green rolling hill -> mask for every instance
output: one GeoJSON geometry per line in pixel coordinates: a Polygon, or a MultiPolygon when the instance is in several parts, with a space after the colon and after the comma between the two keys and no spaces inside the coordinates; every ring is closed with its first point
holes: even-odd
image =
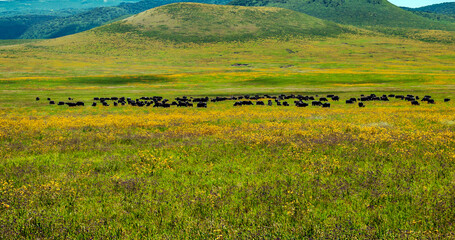
{"type": "Polygon", "coordinates": [[[131,32],[141,35],[159,39],[176,41],[181,42],[205,42],[239,40],[259,38],[293,36],[333,36],[345,32],[353,31],[354,28],[345,27],[329,21],[323,20],[304,14],[286,9],[265,7],[257,8],[234,6],[227,6],[192,3],[175,3],[152,9],[120,21],[94,29],[93,31],[99,34],[111,33],[110,34],[131,32]]]}
{"type": "Polygon", "coordinates": [[[390,3],[386,0],[234,0],[229,4],[241,6],[261,6],[278,7],[290,9],[304,13],[316,17],[333,21],[338,23],[359,26],[366,26],[404,28],[431,29],[446,30],[455,30],[455,25],[450,23],[443,23],[426,18],[400,8],[390,3]]]}

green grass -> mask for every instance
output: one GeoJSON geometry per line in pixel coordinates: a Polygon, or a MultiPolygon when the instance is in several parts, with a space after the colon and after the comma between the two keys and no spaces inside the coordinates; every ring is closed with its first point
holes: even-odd
{"type": "MultiPolygon", "coordinates": [[[[166,109],[123,107],[87,107],[71,109],[48,105],[46,101],[35,101],[34,96],[49,97],[55,100],[63,100],[68,96],[89,102],[92,96],[128,96],[133,97],[160,95],[170,97],[178,92],[137,86],[120,89],[114,84],[109,87],[102,83],[92,83],[97,89],[78,89],[86,85],[82,79],[63,91],[57,91],[58,87],[68,86],[67,82],[54,82],[54,89],[36,91],[5,88],[0,99],[2,120],[0,140],[2,144],[0,172],[0,222],[2,239],[32,238],[102,238],[125,239],[150,238],[196,239],[217,238],[364,238],[448,238],[452,232],[454,187],[451,176],[454,168],[453,159],[454,102],[442,103],[442,98],[454,96],[455,90],[407,89],[357,90],[353,87],[335,90],[343,99],[373,92],[380,95],[384,93],[432,95],[438,104],[413,107],[407,102],[368,103],[365,109],[334,102],[331,109],[283,107],[245,107],[233,109],[232,102],[209,104],[209,109],[166,109]]],[[[334,93],[321,86],[315,91],[303,93],[312,95],[334,93]]],[[[244,92],[254,94],[256,89],[244,86],[244,92]]],[[[19,87],[29,88],[25,82],[18,82],[19,87]]],[[[281,86],[274,86],[275,91],[286,89],[281,86]]]]}
{"type": "MultiPolygon", "coordinates": [[[[122,85],[139,83],[152,84],[158,83],[162,83],[170,81],[169,78],[162,76],[157,76],[149,75],[147,76],[139,76],[115,77],[76,77],[67,79],[64,81],[71,85],[77,84],[94,86],[109,85],[122,85]]],[[[43,84],[38,84],[41,86],[43,84]]]]}
{"type": "Polygon", "coordinates": [[[0,203],[0,239],[44,239],[59,238],[82,239],[340,239],[444,239],[452,237],[454,216],[455,122],[453,44],[433,43],[374,34],[343,34],[332,38],[316,37],[280,39],[269,38],[244,41],[200,43],[179,43],[123,33],[87,33],[18,46],[0,47],[0,203]],[[233,107],[233,101],[209,104],[208,109],[192,108],[115,107],[89,106],[74,108],[50,105],[45,98],[66,102],[69,96],[90,106],[94,97],[124,97],[161,96],[171,99],[178,96],[220,96],[268,94],[276,95],[281,93],[311,95],[338,94],[342,101],[332,102],[331,109],[268,106],[233,107]],[[389,102],[367,102],[365,108],[344,104],[345,99],[371,93],[379,95],[392,93],[397,94],[432,95],[436,103],[413,106],[408,102],[393,99],[389,102]],[[443,98],[453,98],[445,104],[443,98]]]}

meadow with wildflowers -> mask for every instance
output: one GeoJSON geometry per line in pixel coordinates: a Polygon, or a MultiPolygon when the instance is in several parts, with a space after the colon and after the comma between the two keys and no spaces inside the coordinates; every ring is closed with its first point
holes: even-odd
{"type": "MultiPolygon", "coordinates": [[[[363,109],[341,102],[332,104],[330,109],[315,107],[246,106],[234,109],[231,102],[211,104],[208,109],[188,108],[157,109],[126,106],[69,108],[65,106],[50,106],[45,102],[27,100],[27,107],[16,106],[1,109],[0,134],[2,163],[0,167],[0,221],[2,238],[181,238],[210,238],[214,239],[253,238],[452,238],[455,188],[453,177],[455,154],[455,107],[452,102],[412,106],[407,102],[371,103],[363,109]]],[[[433,93],[437,100],[448,95],[433,93]]],[[[353,93],[340,93],[342,98],[353,93]]]]}
{"type": "Polygon", "coordinates": [[[455,85],[454,48],[452,44],[422,42],[396,38],[347,35],[335,38],[315,39],[261,40],[231,43],[178,44],[131,37],[126,48],[122,39],[95,39],[89,31],[81,41],[74,36],[47,41],[0,47],[0,239],[9,239],[277,239],[336,238],[341,239],[454,238],[455,204],[455,85]],[[245,106],[233,108],[233,101],[210,103],[207,108],[162,108],[122,106],[75,107],[49,105],[45,99],[64,100],[69,97],[88,103],[95,97],[125,96],[134,98],[157,95],[172,99],[177,96],[226,96],[246,94],[275,94],[280,93],[318,95],[337,94],[342,101],[333,103],[330,109],[315,107],[245,106]],[[437,103],[414,106],[405,101],[369,102],[365,108],[344,104],[346,98],[370,93],[431,95],[437,103]]]}

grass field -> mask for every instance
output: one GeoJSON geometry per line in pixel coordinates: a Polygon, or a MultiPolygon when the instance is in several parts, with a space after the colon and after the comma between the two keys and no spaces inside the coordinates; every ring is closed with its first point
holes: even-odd
{"type": "Polygon", "coordinates": [[[421,42],[410,40],[349,35],[337,38],[248,41],[235,43],[174,44],[135,37],[128,39],[130,50],[120,47],[127,41],[107,39],[96,40],[90,32],[81,40],[74,36],[43,42],[0,48],[0,239],[103,238],[132,239],[265,239],[339,238],[343,239],[454,238],[455,202],[455,86],[454,47],[450,44],[421,42]],[[70,97],[90,103],[93,97],[138,97],[159,95],[169,98],[180,96],[203,96],[298,93],[306,95],[322,95],[334,93],[341,97],[341,102],[332,102],[331,109],[286,107],[246,106],[234,109],[233,102],[210,103],[207,109],[189,108],[87,107],[73,108],[49,105],[44,99],[64,100],[70,97]],[[414,106],[404,101],[368,102],[365,108],[343,104],[346,98],[371,93],[379,95],[392,93],[397,94],[432,95],[437,103],[414,106]],[[453,98],[445,104],[443,98],[453,98]]]}

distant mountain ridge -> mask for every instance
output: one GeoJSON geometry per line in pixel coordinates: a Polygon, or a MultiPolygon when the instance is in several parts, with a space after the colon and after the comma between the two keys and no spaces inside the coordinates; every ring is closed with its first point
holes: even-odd
{"type": "MultiPolygon", "coordinates": [[[[26,25],[24,20],[25,16],[20,16],[4,18],[0,18],[0,31],[7,34],[0,35],[2,39],[40,39],[55,38],[80,32],[88,30],[98,26],[136,14],[149,9],[171,3],[180,2],[179,0],[143,0],[135,3],[122,3],[114,7],[102,7],[96,8],[72,15],[59,17],[49,16],[29,17],[26,25]],[[12,23],[18,19],[18,23],[12,23]],[[22,26],[18,29],[16,25],[22,26]]],[[[194,2],[225,4],[229,0],[197,0],[194,2]]]]}
{"type": "Polygon", "coordinates": [[[455,2],[447,2],[445,3],[435,4],[422,7],[418,8],[413,8],[412,10],[416,11],[427,12],[443,14],[447,14],[452,15],[450,14],[455,14],[455,2]]]}
{"type": "Polygon", "coordinates": [[[455,30],[455,25],[451,24],[446,24],[431,20],[404,10],[392,4],[386,0],[233,0],[228,4],[242,6],[260,6],[279,7],[286,8],[301,12],[316,17],[333,21],[338,23],[359,26],[375,26],[401,28],[439,29],[444,30],[455,30]]]}
{"type": "Polygon", "coordinates": [[[455,2],[446,2],[448,3],[435,4],[418,8],[416,8],[400,7],[403,9],[412,12],[417,15],[436,21],[445,22],[455,23],[455,2]]]}
{"type": "Polygon", "coordinates": [[[65,9],[87,9],[91,8],[100,7],[114,6],[119,4],[123,2],[127,2],[131,3],[141,1],[139,0],[4,0],[0,2],[0,15],[4,12],[12,13],[16,13],[16,15],[39,14],[39,11],[46,12],[57,11],[65,9]]]}

